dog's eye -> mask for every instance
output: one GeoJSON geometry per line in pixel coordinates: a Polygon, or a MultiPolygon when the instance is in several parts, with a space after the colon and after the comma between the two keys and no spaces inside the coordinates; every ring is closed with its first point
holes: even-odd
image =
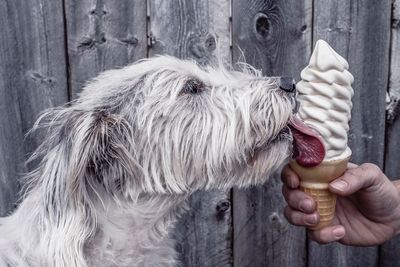
{"type": "Polygon", "coordinates": [[[205,87],[204,83],[200,81],[195,79],[191,79],[191,80],[186,81],[181,91],[182,94],[197,94],[202,92],[203,90],[204,92],[205,87]]]}

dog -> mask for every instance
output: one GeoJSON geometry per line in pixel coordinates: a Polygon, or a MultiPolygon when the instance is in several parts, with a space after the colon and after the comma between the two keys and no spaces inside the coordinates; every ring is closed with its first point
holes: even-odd
{"type": "Polygon", "coordinates": [[[31,130],[43,136],[43,141],[28,161],[38,166],[26,175],[21,203],[12,215],[0,219],[0,266],[174,266],[178,264],[171,233],[177,218],[188,208],[185,201],[192,192],[201,189],[228,189],[234,186],[243,187],[264,183],[268,175],[284,163],[291,153],[292,138],[287,126],[296,105],[293,81],[280,77],[263,77],[261,71],[243,63],[233,67],[219,59],[207,66],[201,66],[190,60],[182,60],[168,56],[159,56],[142,60],[121,69],[106,71],[87,83],[77,99],[63,106],[45,110],[31,130]]]}

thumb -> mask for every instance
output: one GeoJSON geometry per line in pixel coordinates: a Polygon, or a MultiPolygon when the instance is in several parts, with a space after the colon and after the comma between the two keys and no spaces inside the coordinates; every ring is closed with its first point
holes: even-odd
{"type": "Polygon", "coordinates": [[[370,163],[366,163],[361,165],[357,167],[348,168],[344,174],[340,177],[336,179],[329,184],[329,190],[339,195],[344,196],[350,195],[360,190],[379,184],[381,181],[382,172],[379,167],[375,165],[370,163]]]}

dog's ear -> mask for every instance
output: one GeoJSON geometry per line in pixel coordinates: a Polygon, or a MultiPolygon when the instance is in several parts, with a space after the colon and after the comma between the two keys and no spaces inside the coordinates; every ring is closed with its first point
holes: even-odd
{"type": "Polygon", "coordinates": [[[100,190],[107,191],[107,195],[115,195],[123,192],[123,187],[127,186],[135,188],[133,177],[135,172],[136,164],[133,140],[133,132],[129,124],[120,116],[110,114],[104,111],[88,111],[78,110],[70,107],[52,109],[45,112],[35,125],[33,129],[44,128],[46,132],[43,142],[30,159],[41,158],[38,168],[31,173],[27,189],[43,195],[39,197],[44,203],[37,206],[45,208],[41,212],[44,234],[50,237],[43,246],[49,247],[47,258],[49,262],[62,262],[67,258],[78,266],[84,266],[83,247],[85,243],[96,231],[96,218],[95,201],[101,202],[100,190]],[[61,240],[52,240],[53,237],[61,240]]]}
{"type": "MultiPolygon", "coordinates": [[[[91,114],[91,122],[84,122],[84,124],[91,123],[88,131],[83,132],[83,139],[78,138],[81,141],[80,148],[77,152],[84,160],[82,164],[86,166],[84,171],[79,167],[87,183],[97,183],[105,189],[108,194],[115,196],[122,195],[127,196],[126,191],[128,187],[131,194],[135,188],[138,189],[138,184],[134,183],[138,181],[138,175],[140,167],[137,162],[135,146],[132,126],[123,118],[118,115],[114,115],[101,111],[91,114]]],[[[76,186],[81,181],[78,176],[71,180],[76,186]]],[[[134,196],[128,194],[129,198],[134,196]]]]}

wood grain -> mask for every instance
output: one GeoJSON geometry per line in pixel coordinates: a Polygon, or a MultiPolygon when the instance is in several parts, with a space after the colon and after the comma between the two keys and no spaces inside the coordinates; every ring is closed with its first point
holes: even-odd
{"type": "MultiPolygon", "coordinates": [[[[349,144],[353,152],[352,161],[356,163],[372,162],[383,168],[384,153],[385,125],[385,97],[386,93],[389,61],[390,23],[390,1],[336,1],[322,0],[314,2],[314,25],[313,42],[322,39],[328,41],[335,50],[349,60],[350,72],[356,77],[353,85],[354,91],[352,117],[350,125],[349,144]]],[[[363,248],[347,247],[337,244],[333,244],[326,246],[321,246],[311,241],[309,245],[308,257],[310,266],[376,266],[378,259],[378,247],[363,248]]]]}
{"type": "Polygon", "coordinates": [[[69,67],[70,75],[70,87],[72,98],[75,98],[86,82],[104,70],[121,67],[147,56],[146,9],[146,1],[114,0],[93,0],[87,1],[65,0],[65,6],[67,27],[69,67]]]}
{"type": "Polygon", "coordinates": [[[352,159],[355,163],[372,162],[382,167],[384,158],[385,101],[388,78],[390,31],[390,1],[337,1],[322,0],[315,3],[314,18],[314,44],[319,38],[327,41],[342,55],[348,59],[351,71],[355,78],[353,86],[355,93],[352,100],[354,105],[352,111],[351,128],[349,138],[351,148],[353,152],[352,159]]]}
{"type": "Polygon", "coordinates": [[[19,185],[18,179],[22,173],[27,171],[23,163],[27,156],[40,141],[36,138],[28,138],[24,143],[24,135],[32,126],[37,117],[39,112],[46,108],[57,105],[67,101],[66,65],[64,43],[64,31],[62,1],[29,0],[15,1],[0,1],[0,23],[2,30],[0,38],[0,103],[0,216],[5,215],[13,209],[18,195],[19,185]]]}
{"type": "MultiPolygon", "coordinates": [[[[168,1],[156,0],[150,2],[150,23],[149,27],[152,43],[149,51],[149,55],[162,54],[168,54],[183,58],[191,58],[204,65],[215,57],[215,53],[219,49],[222,57],[230,61],[229,38],[229,0],[217,1],[202,1],[190,0],[168,1]],[[216,35],[219,39],[216,45],[216,35]]],[[[215,191],[197,192],[189,199],[190,209],[180,221],[176,227],[175,236],[177,240],[177,249],[183,266],[232,266],[232,241],[230,192],[215,191]]]]}
{"type": "MultiPolygon", "coordinates": [[[[36,137],[24,139],[24,135],[30,128],[40,112],[46,108],[60,105],[77,96],[85,82],[103,70],[124,66],[148,55],[169,54],[184,58],[193,58],[203,65],[213,59],[218,48],[225,59],[243,60],[243,54],[247,62],[263,70],[265,75],[291,75],[298,81],[300,72],[308,62],[313,43],[320,38],[324,39],[349,60],[351,71],[355,77],[355,90],[350,139],[354,163],[373,162],[382,167],[390,178],[399,180],[398,156],[400,152],[400,34],[400,0],[364,1],[298,0],[232,0],[232,34],[229,26],[230,0],[178,0],[174,1],[156,0],[141,1],[121,0],[51,0],[2,0],[0,4],[0,96],[0,217],[14,210],[20,186],[18,176],[29,169],[22,163],[40,140],[36,137]],[[385,97],[389,75],[390,101],[385,124],[385,97]],[[233,53],[229,50],[231,34],[233,41],[233,53]],[[217,35],[219,44],[214,41],[217,35]]],[[[400,266],[400,238],[396,238],[377,248],[355,248],[334,244],[321,246],[306,239],[305,231],[288,224],[281,213],[285,203],[280,193],[281,183],[277,173],[265,185],[244,190],[199,192],[190,198],[191,209],[180,221],[174,234],[182,266],[400,266]]]]}
{"type": "MultiPolygon", "coordinates": [[[[400,64],[400,0],[393,1],[392,10],[391,33],[391,42],[389,88],[390,102],[388,105],[386,141],[385,162],[385,174],[394,181],[400,179],[399,157],[400,153],[400,117],[400,64]]],[[[380,247],[379,266],[400,266],[400,254],[398,253],[400,250],[400,236],[387,242],[380,247]]]]}
{"type": "Polygon", "coordinates": [[[230,9],[229,0],[215,1],[211,0],[201,1],[186,1],[180,0],[172,2],[166,1],[155,0],[150,2],[150,22],[149,30],[152,41],[148,55],[164,54],[173,55],[182,58],[191,58],[200,63],[207,63],[214,57],[218,49],[220,53],[225,59],[230,60],[231,54],[229,48],[230,37],[229,20],[229,11],[230,9]]]}
{"type": "MultiPolygon", "coordinates": [[[[307,64],[311,51],[312,1],[245,1],[233,0],[233,50],[235,60],[242,59],[242,51],[247,62],[258,68],[262,68],[264,74],[272,76],[290,75],[298,81],[300,72],[307,64]]],[[[281,192],[281,185],[279,174],[275,174],[265,185],[245,190],[235,190],[233,195],[234,205],[233,213],[234,219],[234,266],[306,266],[306,260],[305,231],[288,224],[282,213],[285,204],[281,192]]]]}

